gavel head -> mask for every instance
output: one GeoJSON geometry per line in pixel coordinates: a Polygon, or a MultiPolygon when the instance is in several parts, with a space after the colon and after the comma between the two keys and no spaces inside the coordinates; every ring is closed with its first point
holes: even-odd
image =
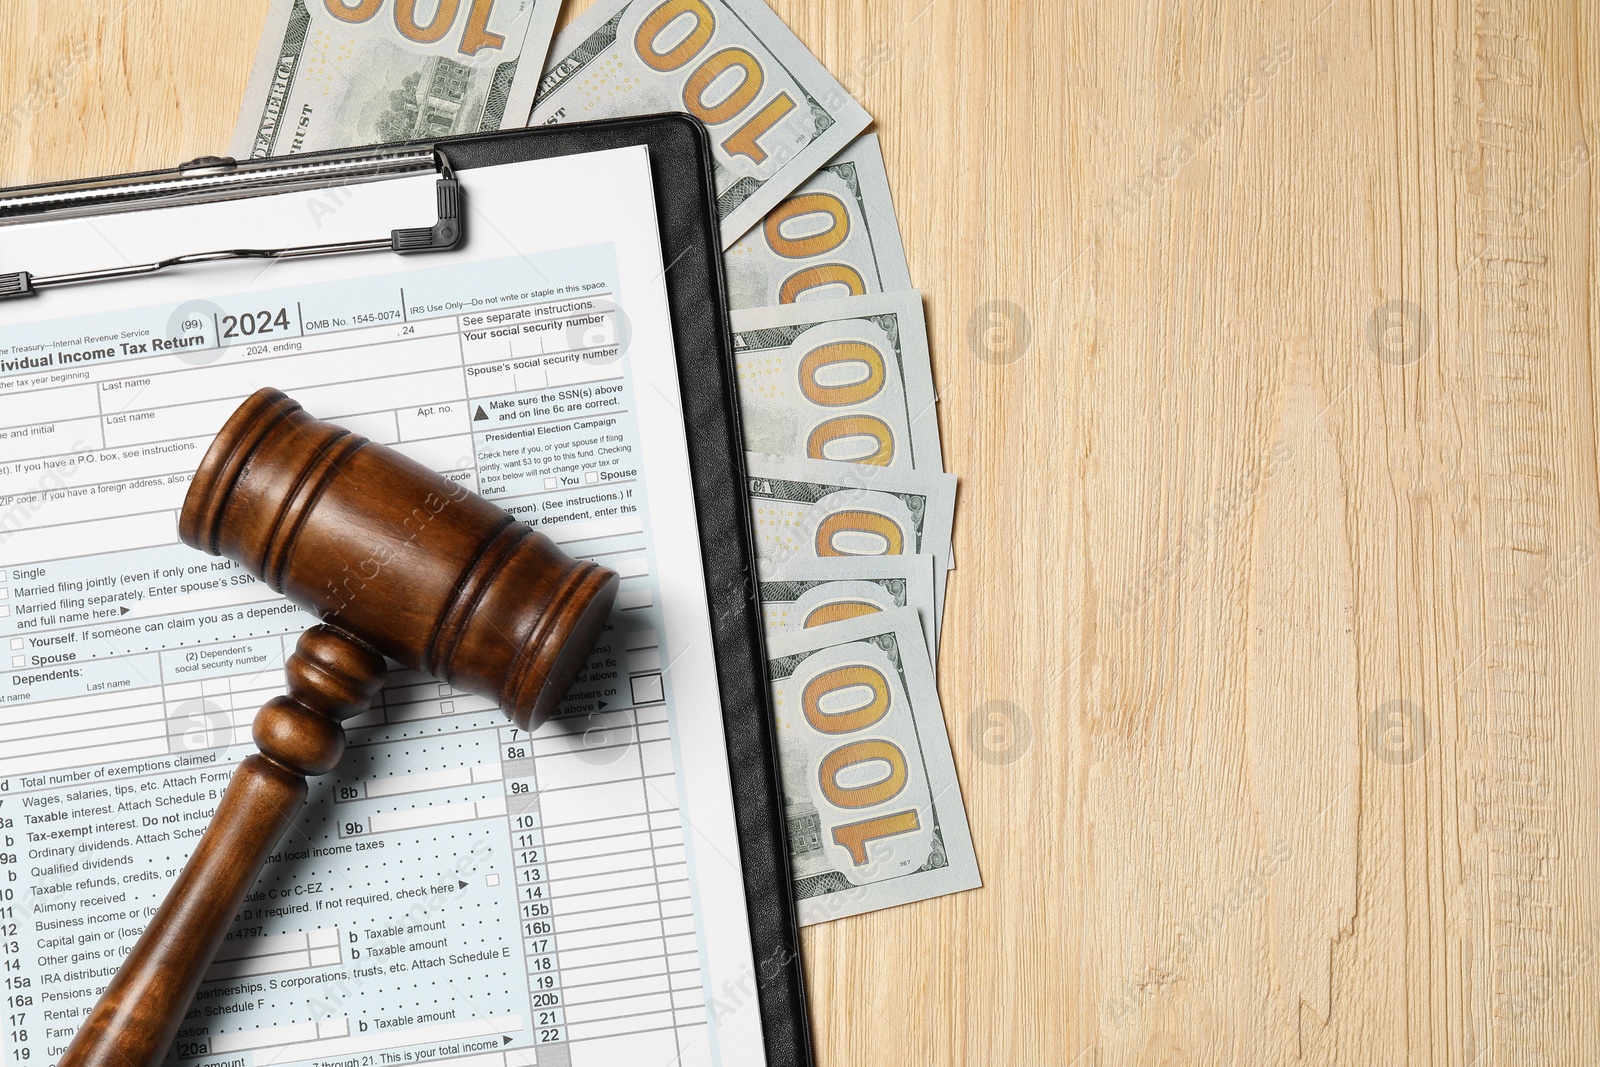
{"type": "Polygon", "coordinates": [[[185,544],[237,561],[275,590],[401,663],[498,702],[520,728],[536,729],[560,702],[594,645],[617,595],[618,576],[600,565],[570,558],[548,538],[477,495],[392,450],[306,413],[299,404],[275,389],[261,389],[244,402],[226,422],[196,471],[180,514],[179,533],[185,544]]]}

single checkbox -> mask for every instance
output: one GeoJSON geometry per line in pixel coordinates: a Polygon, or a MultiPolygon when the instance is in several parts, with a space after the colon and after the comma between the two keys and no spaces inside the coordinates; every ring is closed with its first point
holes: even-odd
{"type": "Polygon", "coordinates": [[[664,701],[664,688],[661,674],[657,673],[634,676],[631,680],[631,686],[634,704],[646,704],[664,701]]]}

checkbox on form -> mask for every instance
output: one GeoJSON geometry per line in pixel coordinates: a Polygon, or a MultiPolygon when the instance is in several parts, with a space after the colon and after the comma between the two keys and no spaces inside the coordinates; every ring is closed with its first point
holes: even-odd
{"type": "Polygon", "coordinates": [[[634,704],[646,704],[664,701],[664,688],[661,674],[657,673],[635,676],[631,681],[631,686],[634,704]]]}

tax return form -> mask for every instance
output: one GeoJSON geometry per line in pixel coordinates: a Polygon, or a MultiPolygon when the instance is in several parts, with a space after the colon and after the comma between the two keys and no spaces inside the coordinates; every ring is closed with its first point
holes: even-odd
{"type": "MultiPolygon", "coordinates": [[[[281,387],[307,408],[436,469],[623,576],[617,608],[559,718],[529,736],[489,703],[410,671],[396,670],[372,711],[348,722],[351,745],[340,767],[312,783],[311,801],[248,899],[180,1031],[174,1058],[181,1065],[375,1067],[436,1061],[480,1067],[761,1063],[765,1061],[696,517],[647,150],[639,147],[470,170],[463,178],[469,241],[454,253],[405,258],[383,253],[281,262],[211,264],[143,279],[60,289],[0,305],[0,654],[7,656],[0,707],[0,973],[10,1023],[0,1031],[4,1064],[53,1064],[156,908],[210,817],[232,766],[249,753],[253,711],[283,687],[282,666],[300,631],[317,621],[235,566],[179,544],[175,519],[193,469],[228,414],[259,386],[281,387]]],[[[354,186],[4,228],[0,248],[9,268],[51,273],[143,262],[183,252],[365,239],[433,220],[435,174],[354,186]]]]}

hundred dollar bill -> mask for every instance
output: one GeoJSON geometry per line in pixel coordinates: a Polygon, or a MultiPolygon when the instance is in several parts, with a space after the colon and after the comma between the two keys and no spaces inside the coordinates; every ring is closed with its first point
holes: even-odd
{"type": "Polygon", "coordinates": [[[796,558],[930,554],[935,556],[935,614],[941,616],[949,558],[957,478],[952,475],[751,453],[747,454],[748,488],[758,557],[769,564],[780,564],[796,558]]]}
{"type": "Polygon", "coordinates": [[[761,0],[600,0],[562,32],[555,42],[528,124],[535,125],[675,111],[693,113],[711,132],[722,246],[726,249],[860,133],[871,121],[867,114],[761,0]]]}
{"type": "Polygon", "coordinates": [[[282,0],[272,4],[230,149],[235,158],[256,158],[523,126],[532,103],[561,0],[478,0],[420,5],[403,0],[282,0]]]}
{"type": "Polygon", "coordinates": [[[943,469],[936,404],[920,292],[906,291],[732,312],[731,317],[740,403],[746,447],[753,451],[896,468],[938,471],[943,469]]]}
{"type": "Polygon", "coordinates": [[[869,133],[858,138],[769,213],[726,252],[724,257],[730,305],[736,309],[911,289],[912,285],[877,134],[869,133]]]}
{"type": "Polygon", "coordinates": [[[932,659],[937,659],[937,633],[939,622],[934,607],[934,556],[927,555],[801,558],[762,568],[759,591],[766,631],[769,638],[871,613],[909,607],[917,611],[932,659]]]}
{"type": "Polygon", "coordinates": [[[899,608],[772,638],[768,653],[793,881],[800,922],[806,925],[978,887],[981,883],[931,664],[914,611],[899,608]]]}

